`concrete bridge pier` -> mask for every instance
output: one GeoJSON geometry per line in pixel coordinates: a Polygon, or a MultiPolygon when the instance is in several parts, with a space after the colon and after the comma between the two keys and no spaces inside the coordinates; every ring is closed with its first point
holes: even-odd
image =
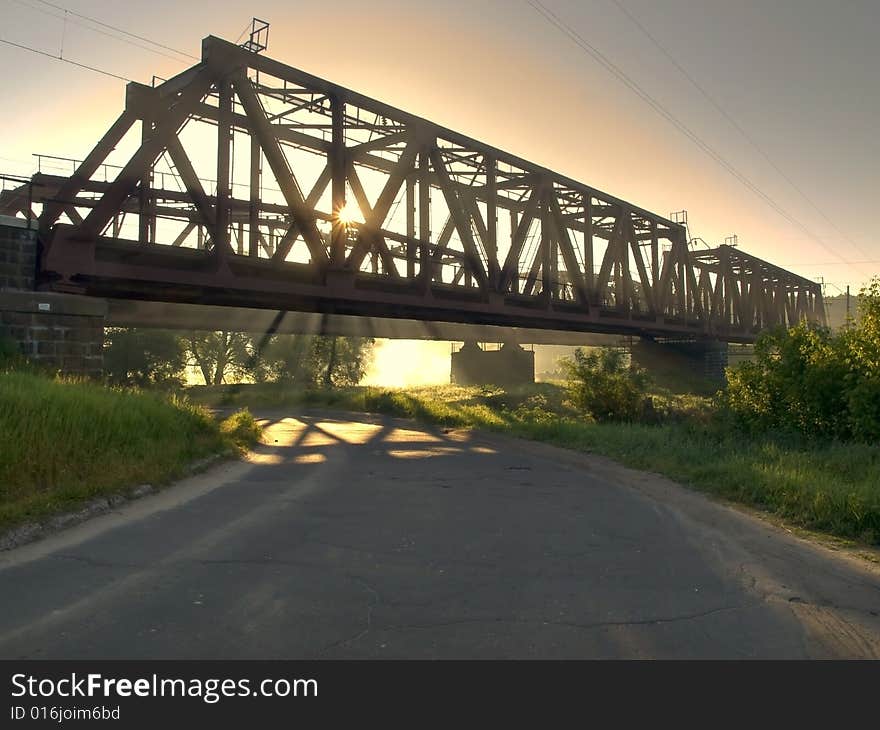
{"type": "Polygon", "coordinates": [[[101,376],[103,366],[103,335],[107,306],[105,300],[77,295],[35,291],[36,279],[37,231],[28,228],[28,222],[23,219],[0,217],[0,340],[15,347],[30,361],[46,369],[72,375],[101,376]]]}
{"type": "Polygon", "coordinates": [[[728,365],[728,343],[716,340],[655,340],[642,338],[632,343],[630,350],[632,359],[635,364],[655,374],[680,377],[694,376],[722,382],[725,377],[725,369],[728,365]]]}
{"type": "Polygon", "coordinates": [[[517,385],[535,383],[535,354],[514,343],[504,343],[499,350],[483,350],[476,341],[466,341],[460,350],[451,354],[451,382],[460,385],[517,385]]]}

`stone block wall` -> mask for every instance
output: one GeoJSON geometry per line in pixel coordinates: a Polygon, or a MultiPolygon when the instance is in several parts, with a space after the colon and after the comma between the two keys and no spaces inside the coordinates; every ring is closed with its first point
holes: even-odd
{"type": "Polygon", "coordinates": [[[103,338],[106,303],[102,300],[64,294],[2,291],[0,295],[0,336],[14,343],[22,354],[37,365],[53,371],[97,377],[101,375],[103,366],[103,338]]]}
{"type": "Polygon", "coordinates": [[[36,231],[26,228],[26,221],[22,220],[18,222],[14,219],[9,219],[10,225],[0,224],[0,291],[8,289],[30,291],[34,290],[35,282],[37,247],[36,231]]]}
{"type": "Polygon", "coordinates": [[[100,376],[103,368],[103,336],[107,305],[104,300],[78,295],[34,291],[35,285],[37,249],[36,231],[28,230],[24,220],[4,219],[0,221],[0,338],[18,349],[27,359],[48,370],[87,376],[100,376]]]}

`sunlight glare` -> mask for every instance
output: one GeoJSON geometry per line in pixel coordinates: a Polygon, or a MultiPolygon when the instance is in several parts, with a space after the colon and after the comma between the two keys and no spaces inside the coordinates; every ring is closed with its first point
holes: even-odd
{"type": "Polygon", "coordinates": [[[386,387],[403,387],[425,385],[441,385],[450,383],[450,343],[441,341],[403,340],[388,340],[378,339],[376,343],[371,364],[362,384],[386,387]]]}
{"type": "Polygon", "coordinates": [[[347,200],[337,213],[338,220],[345,226],[349,226],[354,223],[358,222],[362,222],[361,213],[357,204],[350,200],[347,200]]]}

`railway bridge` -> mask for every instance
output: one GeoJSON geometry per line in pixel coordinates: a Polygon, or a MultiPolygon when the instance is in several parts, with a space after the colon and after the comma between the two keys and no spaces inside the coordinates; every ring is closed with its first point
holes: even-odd
{"type": "MultiPolygon", "coordinates": [[[[3,326],[34,356],[55,357],[64,368],[81,369],[83,352],[67,346],[80,317],[97,331],[96,323],[338,333],[467,340],[574,343],[590,333],[698,343],[750,343],[765,327],[790,326],[803,319],[825,322],[820,285],[731,246],[698,249],[691,245],[684,225],[491,146],[267,57],[264,29],[258,27],[243,47],[212,36],[203,39],[201,61],[172,79],[127,85],[124,109],[89,154],[62,173],[42,169],[30,179],[7,184],[0,198],[0,248],[5,258],[0,296],[3,326]]],[[[99,367],[97,344],[90,342],[92,366],[99,367]]]]}

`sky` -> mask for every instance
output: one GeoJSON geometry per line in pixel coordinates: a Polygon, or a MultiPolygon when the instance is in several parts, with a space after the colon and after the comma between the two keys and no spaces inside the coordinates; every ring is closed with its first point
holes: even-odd
{"type": "MultiPolygon", "coordinates": [[[[830,297],[851,285],[855,290],[880,268],[880,242],[869,222],[876,207],[880,138],[875,131],[880,114],[880,1],[864,0],[540,0],[548,10],[762,192],[757,195],[538,12],[530,0],[354,0],[238,3],[191,1],[52,0],[54,4],[95,18],[198,57],[201,38],[210,34],[236,41],[254,14],[270,22],[269,56],[472,136],[660,214],[687,209],[691,234],[715,245],[735,233],[742,248],[815,280],[823,277],[830,297]]],[[[0,119],[0,173],[31,173],[34,153],[83,158],[123,107],[125,82],[0,43],[3,109],[0,119]]],[[[0,0],[0,38],[47,51],[83,63],[141,82],[172,75],[195,61],[168,50],[164,57],[74,24],[94,25],[38,0],[0,0]]]]}

